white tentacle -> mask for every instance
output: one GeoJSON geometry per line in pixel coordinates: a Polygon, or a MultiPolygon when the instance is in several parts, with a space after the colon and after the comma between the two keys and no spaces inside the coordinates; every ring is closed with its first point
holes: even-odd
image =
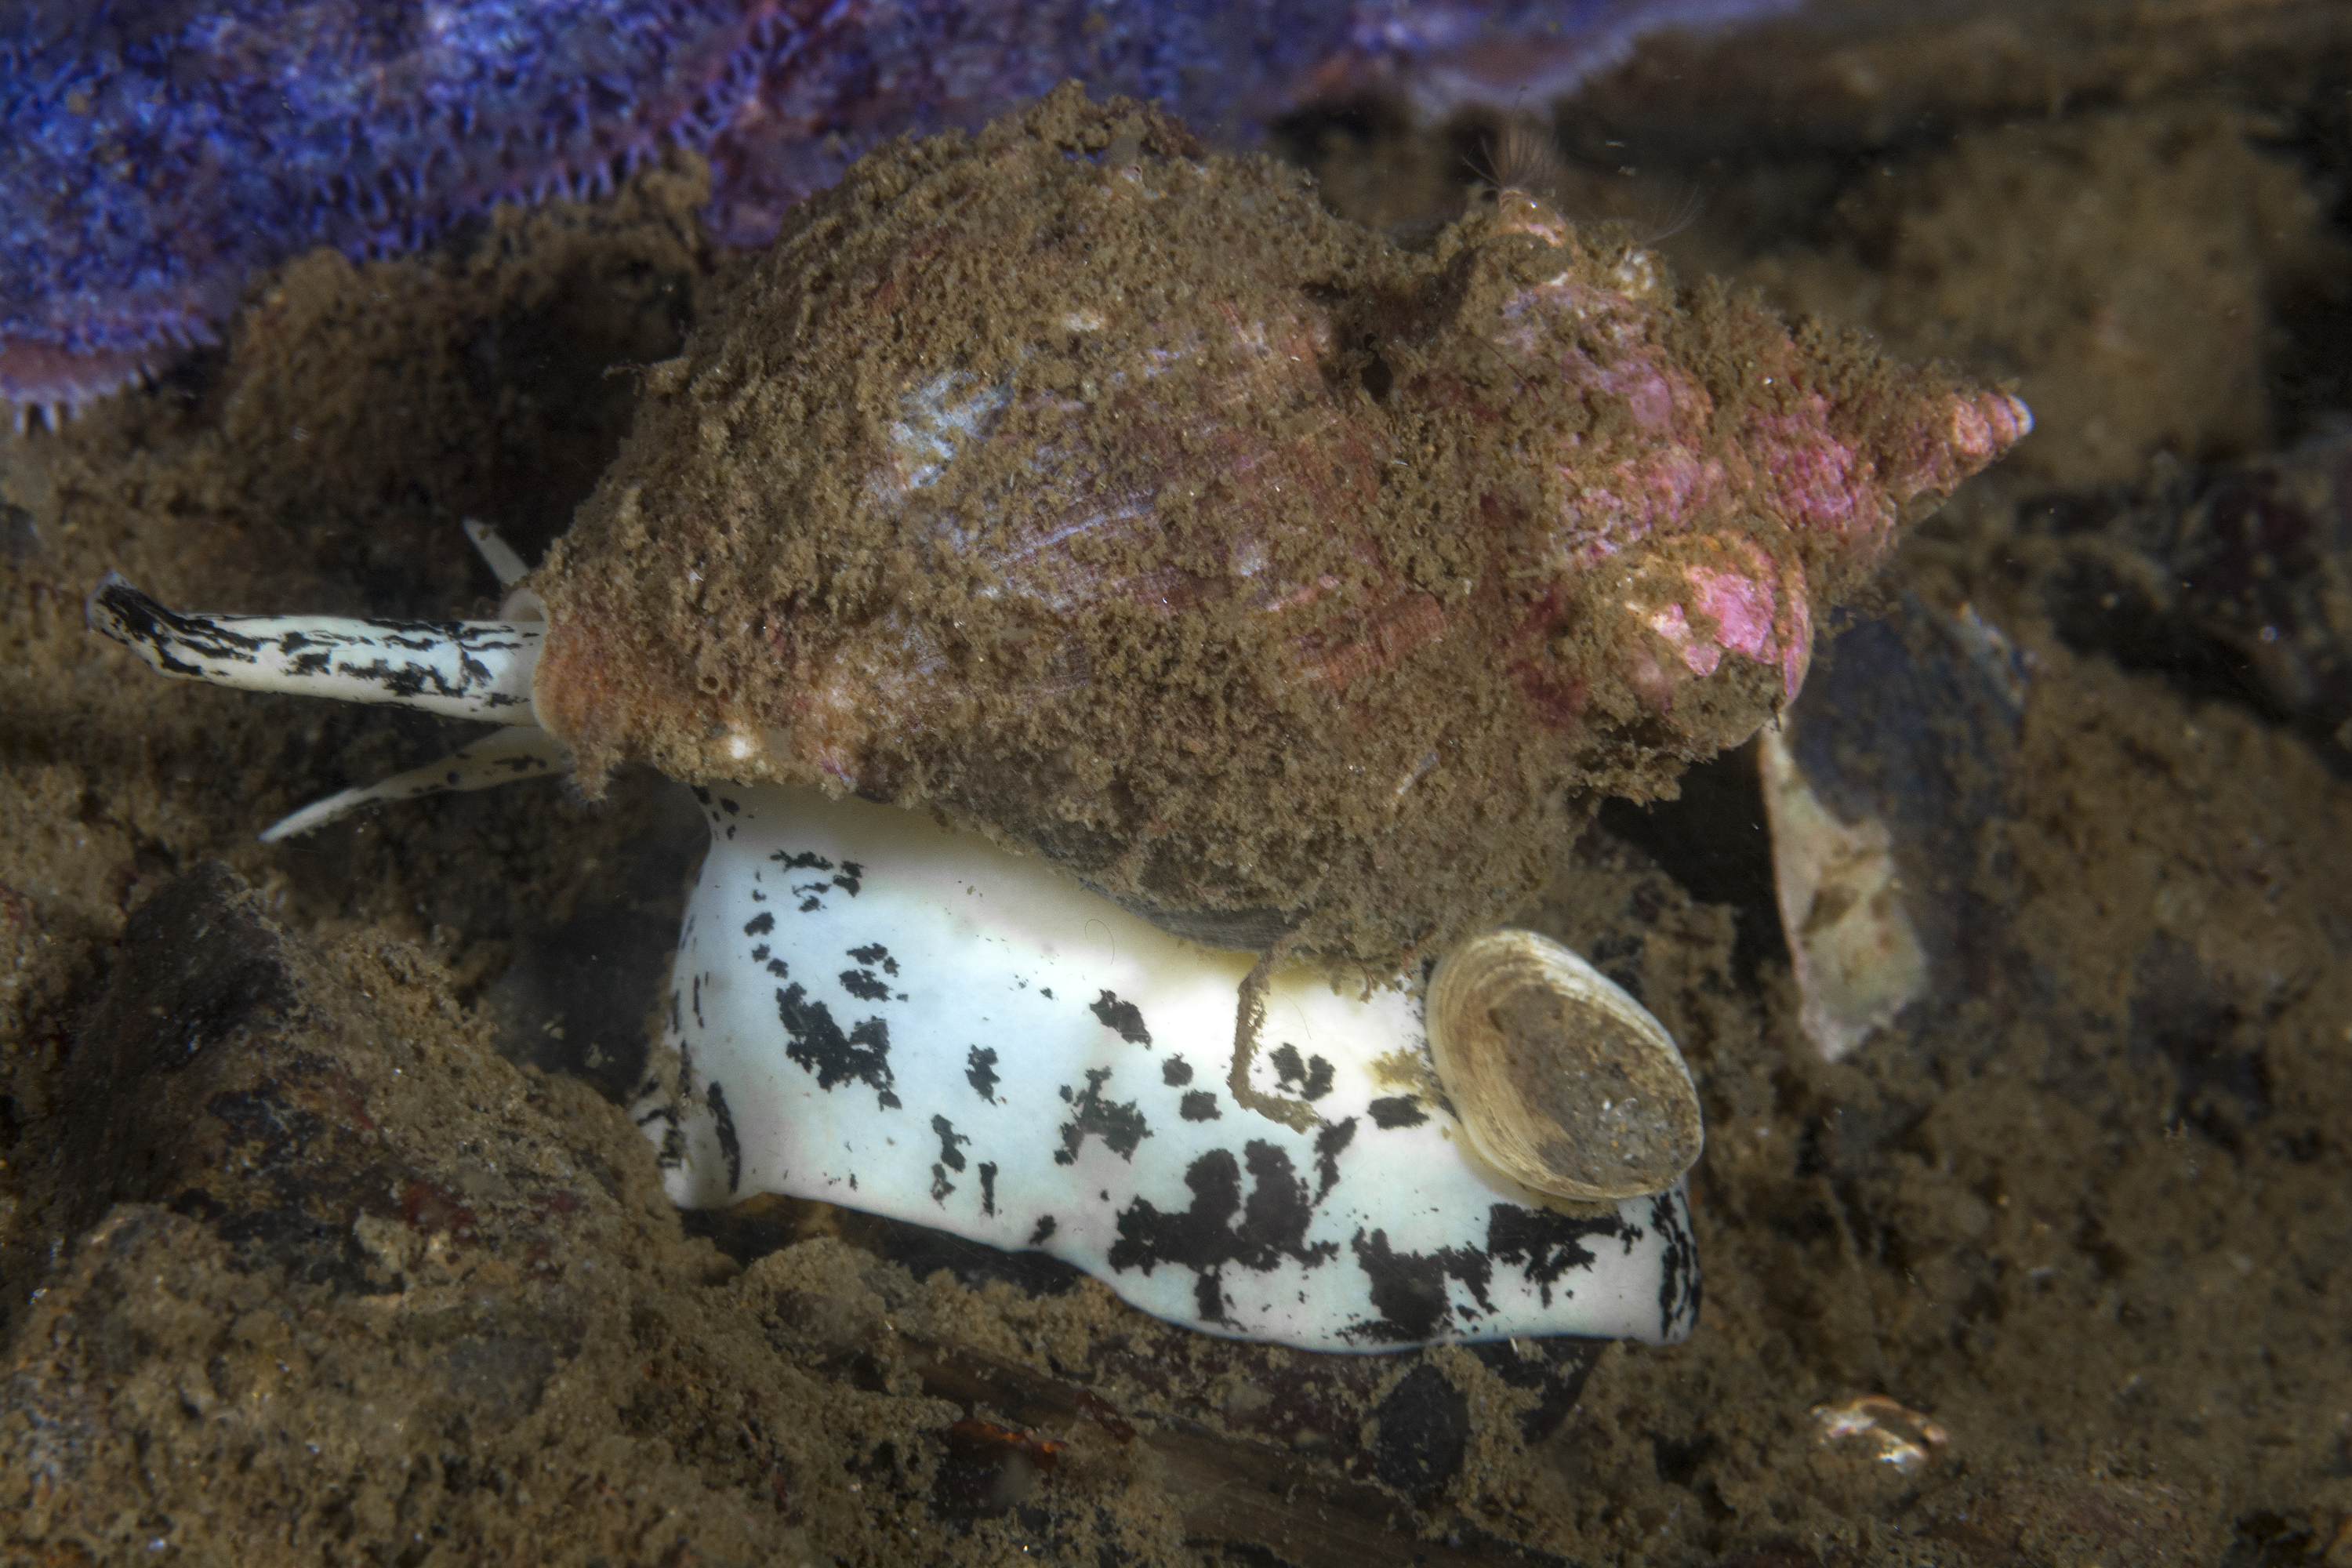
{"type": "Polygon", "coordinates": [[[352,787],[312,803],[276,823],[260,834],[261,842],[272,844],[318,829],[373,804],[411,799],[428,795],[478,790],[530,777],[551,776],[563,768],[563,748],[551,734],[534,726],[501,729],[436,761],[365,785],[352,787]]]}

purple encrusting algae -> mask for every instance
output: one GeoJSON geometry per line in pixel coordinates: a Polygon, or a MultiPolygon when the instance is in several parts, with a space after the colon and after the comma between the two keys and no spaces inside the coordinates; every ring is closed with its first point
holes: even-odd
{"type": "Polygon", "coordinates": [[[1663,26],[1717,26],[1790,7],[1794,0],[1570,0],[1570,4],[1382,3],[1102,5],[1076,0],[926,5],[770,0],[368,0],[28,2],[0,42],[0,401],[62,412],[121,388],[188,345],[211,341],[253,271],[319,246],[365,256],[412,247],[489,203],[602,189],[671,142],[707,153],[714,167],[713,232],[731,245],[764,244],[788,207],[887,137],[971,128],[1066,79],[1158,102],[1213,134],[1246,143],[1275,116],[1331,93],[1396,91],[1426,115],[1475,100],[1548,100],[1663,26]]]}

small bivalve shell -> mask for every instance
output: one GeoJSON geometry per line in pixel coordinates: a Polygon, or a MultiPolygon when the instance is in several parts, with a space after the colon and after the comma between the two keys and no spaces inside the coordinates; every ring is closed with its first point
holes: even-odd
{"type": "Polygon", "coordinates": [[[1430,984],[1424,1016],[1439,1079],[1477,1153],[1507,1176],[1538,1192],[1575,1200],[1609,1201],[1666,1189],[1697,1159],[1704,1138],[1694,1082],[1670,1034],[1639,1002],[1570,949],[1535,931],[1506,927],[1472,938],[1443,960],[1430,984]]]}

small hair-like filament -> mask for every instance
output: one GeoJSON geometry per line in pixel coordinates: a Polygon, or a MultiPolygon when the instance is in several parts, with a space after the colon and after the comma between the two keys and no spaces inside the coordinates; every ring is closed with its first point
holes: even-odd
{"type": "Polygon", "coordinates": [[[1566,181],[1569,169],[1559,152],[1551,126],[1536,117],[1515,113],[1499,129],[1489,146],[1487,180],[1496,192],[1513,191],[1544,199],[1554,199],[1566,181]]]}
{"type": "Polygon", "coordinates": [[[478,519],[468,517],[461,521],[461,528],[503,590],[512,588],[530,572],[530,566],[494,525],[478,519]]]}

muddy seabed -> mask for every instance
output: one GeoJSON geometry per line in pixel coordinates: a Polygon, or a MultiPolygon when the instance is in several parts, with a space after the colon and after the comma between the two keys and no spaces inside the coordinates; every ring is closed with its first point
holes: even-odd
{"type": "MultiPolygon", "coordinates": [[[[2270,679],[2144,579],[2150,520],[2220,469],[2341,431],[2352,412],[2352,14],[2327,5],[1830,7],[1735,45],[1662,41],[1557,113],[1556,153],[1517,168],[1576,214],[1643,225],[1675,261],[2016,384],[2041,427],[1906,545],[1880,605],[1916,617],[1966,604],[2011,637],[2032,676],[1952,880],[1975,969],[1833,1067],[1802,1039],[1748,752],[1695,773],[1679,802],[1606,810],[1538,915],[1636,991],[1685,1045],[1710,1123],[1692,1191],[1707,1298],[1697,1334],[1673,1350],[1555,1342],[1328,1361],[1177,1334],[1062,1273],[804,1205],[680,1217],[623,1111],[700,827],[658,780],[628,776],[593,808],[544,784],[398,806],[271,850],[252,833],[296,804],[432,756],[450,737],[431,720],[163,682],[82,627],[83,595],[109,567],[177,605],[438,616],[488,614],[496,595],[456,520],[494,518],[531,554],[561,531],[627,428],[640,366],[668,356],[737,263],[698,235],[698,171],[681,161],[599,205],[494,213],[433,255],[378,265],[313,255],[256,281],[223,346],[54,433],[0,440],[0,1558],[32,1563],[1438,1563],[2352,1564],[2352,738],[2325,654],[2352,635],[2342,548],[2302,564],[2316,680],[2270,679]],[[1879,1431],[1824,1442],[1813,1410],[1876,1394],[1902,1407],[1879,1431]]],[[[1369,104],[1289,126],[1285,145],[1346,216],[1411,226],[1475,201],[1500,121],[1416,129],[1369,104]]]]}

